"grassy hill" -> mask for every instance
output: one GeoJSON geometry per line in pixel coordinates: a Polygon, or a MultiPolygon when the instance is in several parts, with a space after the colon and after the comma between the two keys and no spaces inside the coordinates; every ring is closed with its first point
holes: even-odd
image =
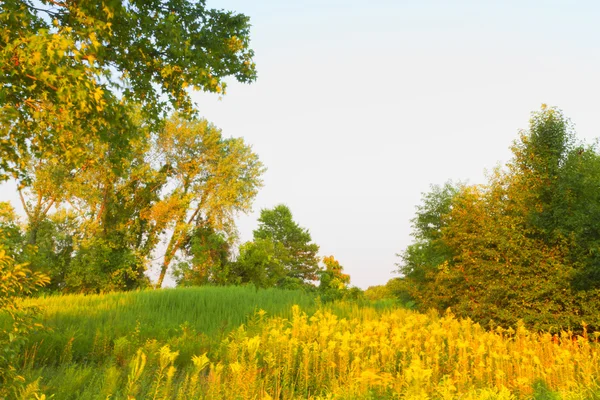
{"type": "Polygon", "coordinates": [[[151,339],[166,343],[183,334],[193,334],[203,340],[189,342],[187,346],[191,352],[203,351],[205,343],[217,341],[234,328],[244,323],[258,310],[264,310],[269,315],[291,317],[291,305],[296,304],[309,311],[315,309],[315,298],[301,291],[285,291],[274,289],[257,289],[250,287],[199,287],[102,294],[98,295],[75,295],[51,296],[27,301],[31,305],[41,306],[43,311],[41,321],[47,329],[34,336],[35,348],[35,365],[50,365],[59,363],[66,358],[72,361],[82,362],[102,360],[118,340],[126,338],[139,344],[151,339]]]}
{"type": "Polygon", "coordinates": [[[343,302],[323,305],[304,292],[236,287],[220,288],[204,287],[82,296],[55,296],[27,301],[42,307],[42,321],[47,329],[36,334],[22,355],[22,373],[31,383],[19,398],[35,398],[43,393],[58,399],[307,399],[383,399],[387,398],[438,399],[600,398],[600,352],[595,335],[575,337],[569,332],[558,335],[530,332],[521,326],[509,330],[497,329],[490,331],[468,320],[460,320],[451,315],[423,314],[395,307],[390,303],[362,304],[343,302]]]}

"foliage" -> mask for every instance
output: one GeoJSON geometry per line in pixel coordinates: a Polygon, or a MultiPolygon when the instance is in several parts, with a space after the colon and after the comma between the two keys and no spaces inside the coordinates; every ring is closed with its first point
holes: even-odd
{"type": "MultiPolygon", "coordinates": [[[[157,286],[160,287],[171,262],[178,252],[187,246],[189,251],[194,252],[194,247],[188,245],[193,236],[201,241],[210,238],[207,234],[222,234],[229,238],[235,238],[234,218],[237,213],[249,211],[253,200],[262,184],[260,177],[265,170],[257,156],[242,139],[223,138],[220,130],[205,121],[189,121],[174,117],[157,138],[157,151],[169,175],[165,189],[169,191],[164,195],[163,200],[150,210],[151,217],[171,231],[161,268],[157,286]]],[[[201,277],[206,266],[201,263],[193,266],[201,277]]],[[[192,254],[198,263],[198,254],[192,254]]],[[[210,280],[215,280],[214,276],[206,278],[210,280]]]]}
{"type": "Polygon", "coordinates": [[[242,284],[251,283],[257,287],[274,287],[281,283],[286,277],[286,269],[283,263],[286,250],[281,243],[268,239],[260,239],[242,244],[239,249],[239,254],[235,262],[231,263],[231,275],[232,279],[235,283],[242,284]]]}
{"type": "Polygon", "coordinates": [[[121,175],[112,171],[107,160],[110,149],[106,145],[95,161],[76,171],[66,173],[65,166],[42,162],[30,163],[32,177],[28,185],[18,189],[27,218],[26,230],[15,245],[18,261],[30,263],[32,269],[46,273],[51,277],[50,291],[89,292],[132,289],[150,285],[145,273],[161,240],[168,241],[161,268],[160,284],[174,258],[180,257],[177,269],[179,283],[186,285],[205,283],[226,284],[229,248],[235,236],[234,215],[247,211],[261,184],[260,175],[265,171],[257,157],[241,139],[224,138],[220,130],[203,120],[184,120],[176,116],[170,119],[162,130],[154,133],[137,113],[131,117],[144,132],[144,137],[131,142],[130,158],[121,161],[121,175]]]}
{"type": "MultiPolygon", "coordinates": [[[[204,1],[174,0],[83,2],[11,0],[2,2],[0,14],[0,181],[15,178],[27,220],[23,228],[5,220],[2,227],[9,233],[6,244],[17,261],[30,263],[32,270],[46,273],[52,278],[48,290],[88,292],[142,288],[150,283],[144,274],[161,239],[172,234],[158,284],[176,255],[192,260],[189,281],[218,281],[222,273],[216,265],[208,278],[198,271],[210,256],[201,253],[201,232],[209,230],[226,237],[228,246],[236,234],[232,223],[235,212],[247,211],[259,185],[263,166],[241,139],[223,139],[219,130],[205,122],[197,119],[189,89],[225,93],[225,77],[233,77],[240,82],[251,82],[257,77],[249,43],[249,19],[244,15],[208,8],[204,1]]],[[[3,219],[11,217],[2,211],[3,219]]]]}
{"type": "Polygon", "coordinates": [[[449,213],[452,207],[453,197],[461,190],[461,186],[449,182],[442,186],[432,186],[431,191],[423,195],[422,204],[418,206],[416,215],[412,222],[414,242],[400,255],[403,261],[401,271],[404,276],[409,280],[414,288],[414,292],[420,293],[425,291],[425,287],[432,286],[431,277],[440,266],[452,259],[454,251],[440,238],[447,221],[443,217],[449,213]]]}
{"type": "Polygon", "coordinates": [[[319,292],[323,300],[329,301],[343,298],[345,293],[348,291],[348,286],[350,282],[350,276],[343,273],[343,268],[333,256],[325,256],[323,261],[325,268],[318,273],[320,282],[319,287],[319,292]]]}
{"type": "Polygon", "coordinates": [[[600,208],[600,199],[596,186],[600,178],[600,157],[595,148],[578,145],[568,122],[558,110],[544,107],[533,115],[529,132],[523,132],[512,148],[514,157],[504,170],[498,169],[491,174],[487,185],[436,188],[426,196],[413,221],[416,241],[402,255],[401,271],[405,276],[410,293],[424,309],[431,307],[443,310],[449,307],[460,316],[467,316],[485,324],[513,325],[521,318],[528,326],[546,330],[580,326],[582,319],[596,330],[600,326],[600,321],[595,310],[598,306],[595,275],[598,261],[595,250],[599,237],[598,219],[591,218],[600,208]]]}
{"type": "Polygon", "coordinates": [[[10,257],[16,257],[22,249],[22,244],[24,240],[24,235],[19,218],[16,213],[12,205],[8,202],[0,202],[0,244],[10,257]]]}
{"type": "Polygon", "coordinates": [[[176,280],[178,286],[195,286],[211,284],[216,285],[221,285],[228,284],[230,279],[230,269],[231,245],[224,234],[217,232],[210,227],[198,227],[191,235],[191,237],[184,247],[184,252],[190,256],[189,261],[182,261],[176,265],[173,274],[176,280]]]}
{"type": "Polygon", "coordinates": [[[407,308],[412,308],[413,303],[413,299],[410,295],[407,280],[403,278],[392,278],[384,285],[370,286],[364,293],[365,298],[371,301],[388,300],[393,299],[397,300],[407,308]]]}
{"type": "Polygon", "coordinates": [[[311,291],[316,289],[324,301],[340,299],[346,296],[362,297],[362,291],[358,289],[350,292],[347,288],[351,278],[342,272],[343,268],[332,256],[323,258],[324,270],[319,266],[318,245],[311,243],[311,236],[308,230],[299,226],[293,219],[292,213],[287,206],[282,204],[270,209],[263,209],[259,218],[259,227],[253,232],[254,240],[240,245],[238,258],[230,264],[230,277],[229,282],[240,284],[251,283],[258,287],[277,287],[287,289],[303,289],[311,291]],[[318,279],[320,283],[318,289],[312,283],[318,279]]]}
{"type": "Polygon", "coordinates": [[[240,82],[251,82],[256,75],[249,43],[249,19],[244,15],[206,8],[205,2],[152,0],[148,1],[74,2],[10,0],[3,2],[0,11],[0,83],[3,89],[0,93],[0,178],[6,179],[11,176],[27,181],[27,162],[32,157],[66,165],[68,171],[94,159],[98,146],[109,145],[111,167],[118,171],[121,160],[129,153],[129,141],[139,134],[129,117],[131,104],[139,104],[146,120],[156,127],[172,109],[191,114],[193,109],[187,87],[222,94],[225,89],[224,77],[233,76],[240,82]]]}
{"type": "Polygon", "coordinates": [[[394,295],[389,291],[386,285],[377,285],[375,286],[370,286],[364,291],[365,298],[371,301],[375,301],[389,299],[393,299],[394,295]]]}
{"type": "Polygon", "coordinates": [[[24,306],[18,297],[30,294],[38,287],[45,285],[48,281],[47,277],[38,273],[32,273],[25,265],[16,263],[6,252],[4,246],[0,244],[0,372],[0,397],[7,396],[10,391],[18,387],[24,380],[23,376],[19,375],[17,371],[17,361],[30,334],[42,326],[35,319],[36,308],[24,306]]]}
{"type": "Polygon", "coordinates": [[[311,243],[312,239],[308,230],[299,226],[293,219],[292,213],[287,206],[280,204],[271,209],[263,209],[258,220],[260,226],[253,232],[254,240],[267,240],[273,242],[275,251],[274,255],[284,267],[286,280],[279,285],[289,284],[295,281],[301,284],[306,284],[317,279],[317,273],[319,269],[317,253],[320,247],[316,244],[311,243]]]}

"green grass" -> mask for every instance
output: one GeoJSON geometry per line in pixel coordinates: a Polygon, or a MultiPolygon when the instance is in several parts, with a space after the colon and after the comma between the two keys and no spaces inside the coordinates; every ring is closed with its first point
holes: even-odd
{"type": "MultiPolygon", "coordinates": [[[[157,362],[156,357],[163,345],[179,353],[174,364],[178,371],[174,384],[179,385],[186,375],[193,370],[192,357],[206,353],[217,358],[231,331],[243,324],[250,329],[262,319],[256,312],[263,309],[267,316],[292,317],[292,305],[298,305],[310,315],[323,306],[341,318],[367,318],[398,306],[394,301],[341,301],[322,305],[314,295],[305,292],[275,289],[258,289],[251,287],[197,287],[88,295],[57,295],[25,300],[26,304],[41,307],[40,321],[46,328],[32,335],[21,357],[19,373],[25,376],[27,382],[38,382],[41,392],[54,395],[53,399],[89,399],[126,398],[124,390],[131,368],[130,363],[140,348],[147,354],[150,372],[145,374],[140,384],[144,391],[150,391],[156,375],[157,362]]],[[[29,393],[16,398],[33,398],[29,393]]]]}
{"type": "MultiPolygon", "coordinates": [[[[183,353],[196,354],[207,351],[232,329],[247,321],[258,309],[263,309],[270,315],[286,317],[290,316],[291,305],[297,304],[307,311],[317,308],[314,297],[301,291],[292,291],[272,289],[256,289],[252,287],[198,287],[91,295],[74,295],[52,296],[26,301],[43,309],[41,321],[47,330],[35,334],[31,339],[32,344],[27,350],[26,358],[31,366],[46,366],[73,361],[80,362],[100,362],[111,352],[116,344],[124,348],[139,346],[149,339],[170,343],[177,341],[187,343],[178,343],[183,353]]],[[[184,355],[181,359],[184,363],[189,358],[184,355]]]]}
{"type": "MultiPolygon", "coordinates": [[[[246,287],[197,287],[91,295],[66,295],[24,300],[27,304],[41,307],[41,322],[47,329],[34,334],[22,355],[17,372],[24,377],[28,387],[13,396],[17,399],[37,399],[43,393],[55,400],[152,398],[176,400],[194,398],[235,399],[240,388],[258,393],[267,385],[274,394],[280,386],[295,392],[297,379],[279,381],[278,375],[268,369],[282,354],[276,352],[277,347],[266,347],[255,360],[249,350],[243,350],[261,331],[271,336],[271,329],[293,329],[283,321],[269,327],[269,321],[257,310],[266,310],[267,317],[278,316],[289,319],[292,315],[292,305],[297,304],[309,317],[320,308],[342,318],[363,321],[369,326],[400,305],[394,300],[368,301],[342,301],[324,304],[312,295],[304,292],[246,287]],[[202,356],[207,352],[211,366],[201,370],[196,369],[198,358],[192,363],[192,356],[202,356]],[[253,381],[252,366],[258,366],[264,377],[253,381]],[[232,369],[239,361],[247,364],[242,370],[232,369]],[[163,354],[170,354],[175,356],[169,363],[163,360],[163,354]],[[235,371],[250,371],[248,376],[237,375],[235,371]],[[190,386],[197,377],[200,386],[190,386]],[[240,357],[230,358],[235,353],[240,357]]],[[[562,398],[540,379],[533,384],[531,395],[516,398],[555,399],[562,398]]],[[[285,355],[293,361],[312,348],[314,341],[292,345],[293,351],[285,355]]],[[[573,392],[577,398],[599,398],[593,385],[573,392]]],[[[297,398],[305,398],[310,392],[297,392],[297,398]]],[[[317,361],[323,352],[317,351],[313,355],[317,361]]],[[[318,334],[332,334],[326,328],[318,334]]],[[[378,398],[352,396],[343,398],[378,398]]],[[[509,398],[498,395],[492,399],[509,398]]]]}

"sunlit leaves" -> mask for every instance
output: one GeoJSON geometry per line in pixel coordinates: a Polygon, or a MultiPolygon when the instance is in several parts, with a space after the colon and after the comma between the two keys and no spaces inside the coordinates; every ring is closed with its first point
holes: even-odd
{"type": "MultiPolygon", "coordinates": [[[[0,317],[4,322],[0,329],[0,387],[0,397],[8,396],[17,384],[24,381],[24,378],[16,373],[16,361],[22,346],[30,332],[41,327],[33,318],[36,308],[27,307],[21,303],[19,297],[28,295],[49,282],[48,276],[31,271],[26,265],[16,263],[12,257],[7,253],[4,245],[0,243],[0,317]],[[8,316],[8,323],[5,322],[8,316]]],[[[5,236],[3,231],[0,227],[0,236],[5,236]]]]}
{"type": "MultiPolygon", "coordinates": [[[[216,233],[223,233],[229,240],[235,237],[234,217],[239,213],[249,211],[253,200],[262,184],[261,178],[264,168],[257,156],[241,139],[223,137],[221,131],[204,120],[186,120],[177,116],[168,121],[156,140],[156,152],[168,176],[167,190],[161,202],[173,209],[168,218],[163,218],[164,226],[172,230],[162,264],[158,285],[160,286],[168,268],[177,251],[183,249],[199,228],[209,228],[216,233]]],[[[155,207],[155,211],[164,206],[159,203],[155,207]]]]}
{"type": "Polygon", "coordinates": [[[450,307],[461,316],[467,316],[484,323],[514,324],[519,319],[536,328],[553,329],[578,326],[582,318],[595,327],[600,325],[597,315],[587,303],[597,297],[598,257],[592,255],[600,238],[600,228],[597,217],[600,205],[597,183],[600,179],[600,157],[595,148],[576,144],[571,126],[560,111],[544,106],[541,111],[533,113],[529,131],[522,133],[512,148],[514,156],[505,169],[493,170],[486,185],[458,187],[452,190],[434,190],[426,196],[413,221],[416,242],[403,253],[404,264],[400,270],[405,273],[411,293],[423,307],[445,308],[450,307]]]}
{"type": "Polygon", "coordinates": [[[128,119],[127,104],[140,103],[146,119],[156,127],[171,110],[178,110],[188,115],[194,112],[187,87],[218,93],[225,90],[224,77],[233,75],[239,82],[251,82],[256,76],[249,46],[249,25],[247,16],[205,8],[204,2],[160,1],[55,2],[51,1],[8,0],[2,3],[0,14],[0,83],[2,87],[0,98],[0,178],[5,179],[12,176],[22,179],[28,178],[23,158],[60,158],[63,163],[77,167],[94,155],[89,143],[107,143],[111,145],[113,166],[118,169],[118,160],[129,152],[128,144],[138,133],[128,119]]]}

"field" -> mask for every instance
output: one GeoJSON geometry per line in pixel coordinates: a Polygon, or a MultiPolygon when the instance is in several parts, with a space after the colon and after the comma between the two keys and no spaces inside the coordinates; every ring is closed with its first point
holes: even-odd
{"type": "Polygon", "coordinates": [[[523,328],[488,330],[468,320],[459,320],[451,314],[419,313],[386,303],[362,304],[344,302],[322,305],[312,297],[301,292],[241,287],[216,288],[206,287],[84,296],[59,296],[27,301],[42,306],[42,321],[46,329],[35,334],[22,356],[20,373],[31,383],[20,398],[51,397],[58,399],[340,399],[581,399],[600,398],[600,358],[596,334],[575,337],[567,331],[557,335],[530,332],[523,328]]]}

